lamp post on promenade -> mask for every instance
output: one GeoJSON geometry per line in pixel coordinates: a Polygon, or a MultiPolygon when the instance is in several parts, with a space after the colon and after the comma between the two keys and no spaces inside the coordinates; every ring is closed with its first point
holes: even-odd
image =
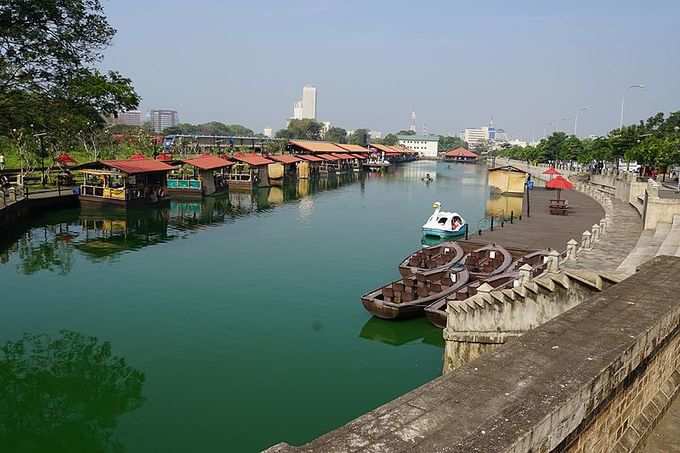
{"type": "MultiPolygon", "coordinates": [[[[623,128],[624,122],[624,115],[625,95],[627,90],[623,94],[621,103],[620,122],[620,129],[623,128]]],[[[642,84],[634,84],[630,86],[626,89],[638,88],[642,89],[646,86],[642,84]]]]}

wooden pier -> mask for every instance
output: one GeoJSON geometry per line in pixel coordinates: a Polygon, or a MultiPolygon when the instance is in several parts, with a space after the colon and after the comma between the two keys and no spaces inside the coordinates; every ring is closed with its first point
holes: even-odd
{"type": "MultiPolygon", "coordinates": [[[[555,191],[536,187],[529,194],[530,198],[528,204],[525,193],[523,205],[522,220],[514,219],[512,225],[508,220],[503,224],[495,219],[493,231],[482,231],[482,235],[478,237],[478,231],[470,225],[469,239],[474,241],[481,240],[499,243],[505,247],[523,249],[539,249],[550,248],[560,251],[565,250],[567,242],[571,239],[579,241],[583,232],[589,230],[605,216],[603,208],[594,200],[586,195],[576,191],[563,191],[562,196],[569,200],[569,215],[551,215],[549,211],[549,203],[555,196],[555,191]],[[530,218],[527,214],[527,204],[530,208],[530,218]]],[[[519,217],[517,212],[514,217],[519,217]]]]}

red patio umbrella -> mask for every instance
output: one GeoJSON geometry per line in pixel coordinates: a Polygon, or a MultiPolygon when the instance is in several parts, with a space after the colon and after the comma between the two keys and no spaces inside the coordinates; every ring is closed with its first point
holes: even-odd
{"type": "Polygon", "coordinates": [[[67,153],[60,153],[55,159],[56,162],[64,166],[77,164],[77,161],[71,156],[67,153]]]}
{"type": "Polygon", "coordinates": [[[144,155],[138,152],[130,156],[129,160],[144,160],[148,158],[144,155]]]}
{"type": "Polygon", "coordinates": [[[553,179],[549,181],[545,184],[545,187],[551,189],[558,189],[558,195],[557,199],[560,199],[561,190],[569,190],[574,188],[573,184],[562,176],[558,175],[553,179]]]}
{"type": "Polygon", "coordinates": [[[543,174],[549,175],[551,176],[550,180],[552,180],[554,175],[561,175],[561,173],[553,167],[552,166],[543,172],[543,174]]]}

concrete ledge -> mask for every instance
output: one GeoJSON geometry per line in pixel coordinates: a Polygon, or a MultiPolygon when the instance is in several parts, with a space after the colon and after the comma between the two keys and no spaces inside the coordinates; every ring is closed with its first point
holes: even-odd
{"type": "Polygon", "coordinates": [[[642,425],[663,411],[659,406],[670,399],[658,394],[661,387],[670,393],[677,380],[677,369],[680,365],[680,299],[680,257],[656,257],[643,266],[638,273],[558,317],[451,373],[437,379],[301,447],[279,444],[268,451],[277,453],[302,452],[511,452],[515,453],[546,452],[558,449],[581,451],[630,451],[625,442],[631,441],[630,425],[642,425]],[[586,441],[600,442],[599,447],[590,445],[586,441]]]}

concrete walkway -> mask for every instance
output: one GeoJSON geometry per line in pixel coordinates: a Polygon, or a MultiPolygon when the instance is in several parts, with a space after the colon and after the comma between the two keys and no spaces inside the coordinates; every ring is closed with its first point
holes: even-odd
{"type": "MultiPolygon", "coordinates": [[[[612,203],[613,207],[610,217],[608,228],[603,238],[593,246],[592,250],[584,250],[580,252],[576,261],[569,261],[563,264],[567,269],[580,269],[617,274],[621,272],[619,267],[627,258],[638,242],[642,226],[640,217],[635,209],[628,203],[619,200],[613,199],[612,203]]],[[[628,271],[623,273],[628,275],[628,271]]]]}

